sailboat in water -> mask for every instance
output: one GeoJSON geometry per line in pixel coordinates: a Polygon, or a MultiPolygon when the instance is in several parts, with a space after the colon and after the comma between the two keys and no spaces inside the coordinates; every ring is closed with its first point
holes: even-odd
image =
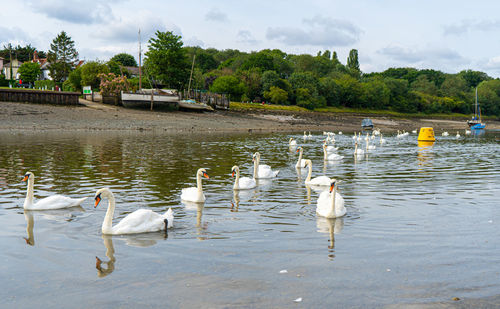
{"type": "Polygon", "coordinates": [[[471,129],[483,129],[485,128],[485,124],[481,122],[481,113],[480,108],[478,103],[477,94],[477,88],[476,86],[475,98],[474,115],[471,120],[468,120],[467,123],[471,129]]]}

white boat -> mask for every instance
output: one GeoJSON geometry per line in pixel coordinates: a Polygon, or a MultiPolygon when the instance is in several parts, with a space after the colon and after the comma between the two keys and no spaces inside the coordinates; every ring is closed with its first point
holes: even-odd
{"type": "Polygon", "coordinates": [[[175,109],[178,107],[179,97],[175,90],[155,89],[141,89],[140,91],[134,92],[126,92],[122,91],[121,94],[122,103],[124,107],[133,108],[155,109],[157,108],[162,109],[167,108],[171,109],[175,109]]]}

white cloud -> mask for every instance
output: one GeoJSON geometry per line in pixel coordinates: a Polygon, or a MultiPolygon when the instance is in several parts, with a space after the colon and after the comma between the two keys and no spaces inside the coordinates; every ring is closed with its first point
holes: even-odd
{"type": "Polygon", "coordinates": [[[303,20],[304,27],[271,27],[267,29],[266,38],[270,40],[276,40],[289,45],[307,45],[327,47],[334,46],[346,46],[351,45],[359,41],[359,37],[362,32],[362,30],[350,22],[349,21],[333,19],[318,15],[313,18],[303,20]]]}
{"type": "Polygon", "coordinates": [[[237,35],[238,39],[238,42],[242,43],[251,44],[255,44],[259,42],[254,38],[254,37],[250,31],[246,30],[240,30],[237,35]]]}
{"type": "Polygon", "coordinates": [[[195,46],[202,47],[202,49],[205,45],[205,43],[201,40],[196,37],[192,37],[184,40],[183,38],[183,42],[185,46],[190,46],[197,47],[195,46]]]}
{"type": "Polygon", "coordinates": [[[17,27],[9,28],[1,26],[0,27],[0,43],[2,44],[6,44],[10,43],[15,46],[18,45],[22,45],[31,44],[29,43],[33,41],[30,37],[26,32],[21,29],[17,27]]]}
{"type": "Polygon", "coordinates": [[[227,22],[228,20],[228,19],[227,15],[223,12],[216,8],[211,8],[205,15],[205,20],[209,21],[222,22],[227,22]]]}
{"type": "Polygon", "coordinates": [[[56,0],[37,0],[33,1],[26,1],[34,13],[39,13],[54,19],[75,24],[98,24],[103,23],[113,18],[112,10],[108,3],[109,2],[88,0],[58,1],[56,0]]]}
{"type": "Polygon", "coordinates": [[[480,32],[495,31],[500,29],[500,20],[478,20],[466,19],[457,23],[443,26],[443,31],[444,35],[460,35],[471,32],[480,32]]]}
{"type": "Polygon", "coordinates": [[[121,43],[138,42],[138,31],[141,30],[141,41],[146,42],[151,38],[155,36],[155,31],[171,31],[177,35],[181,35],[181,31],[179,27],[172,23],[165,24],[162,18],[157,17],[148,11],[138,12],[134,17],[128,17],[113,21],[112,22],[96,32],[96,36],[102,40],[121,43]]]}

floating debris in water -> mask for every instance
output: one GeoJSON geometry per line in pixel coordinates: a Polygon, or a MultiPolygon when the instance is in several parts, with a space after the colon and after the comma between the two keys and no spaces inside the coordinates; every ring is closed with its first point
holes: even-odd
{"type": "Polygon", "coordinates": [[[294,302],[302,302],[302,298],[300,297],[296,299],[295,298],[294,302]]]}
{"type": "Polygon", "coordinates": [[[282,269],[279,273],[281,274],[288,273],[288,272],[285,268],[283,271],[282,269]]]}
{"type": "Polygon", "coordinates": [[[458,301],[461,299],[457,297],[453,297],[452,300],[454,301],[458,301]]]}
{"type": "Polygon", "coordinates": [[[392,270],[388,268],[388,269],[385,270],[388,272],[390,272],[392,270]]]}

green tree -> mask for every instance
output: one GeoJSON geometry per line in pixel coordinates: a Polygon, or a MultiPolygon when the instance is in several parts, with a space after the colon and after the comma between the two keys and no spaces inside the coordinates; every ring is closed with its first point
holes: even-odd
{"type": "Polygon", "coordinates": [[[277,86],[278,82],[279,82],[280,78],[277,72],[275,71],[269,70],[271,71],[266,71],[262,74],[261,78],[262,88],[262,92],[269,91],[272,86],[277,86]]]}
{"type": "Polygon", "coordinates": [[[357,49],[351,49],[349,53],[349,55],[347,59],[347,68],[349,69],[350,73],[353,77],[355,77],[359,78],[361,74],[359,62],[358,57],[358,53],[357,49]]]}
{"type": "Polygon", "coordinates": [[[438,90],[436,86],[433,82],[429,81],[426,75],[420,75],[410,86],[412,90],[421,92],[432,95],[437,95],[438,90]]]}
{"type": "Polygon", "coordinates": [[[468,91],[467,83],[463,77],[459,75],[451,74],[445,77],[445,79],[441,85],[440,89],[440,93],[445,96],[462,99],[466,99],[466,94],[468,91]]]}
{"type": "Polygon", "coordinates": [[[82,90],[81,79],[82,79],[81,74],[81,67],[79,67],[69,73],[68,79],[63,83],[66,83],[66,85],[71,84],[71,89],[72,87],[73,91],[80,91],[82,90]]]}
{"type": "Polygon", "coordinates": [[[186,50],[182,48],[183,44],[180,36],[175,35],[170,31],[165,32],[157,31],[155,32],[156,38],[149,38],[148,45],[149,50],[145,54],[145,67],[148,74],[155,80],[163,84],[167,87],[176,89],[180,89],[188,82],[190,70],[190,63],[187,56],[186,50]]]}
{"type": "Polygon", "coordinates": [[[339,101],[342,106],[349,107],[361,107],[361,102],[360,98],[362,94],[362,91],[359,80],[347,74],[342,74],[344,75],[334,80],[338,86],[339,92],[339,101]]]}
{"type": "Polygon", "coordinates": [[[81,66],[81,86],[90,86],[94,89],[99,89],[101,81],[100,73],[109,74],[109,69],[106,64],[95,61],[90,61],[81,66]]]}
{"type": "Polygon", "coordinates": [[[128,66],[137,67],[137,63],[135,59],[132,55],[125,53],[121,53],[114,55],[110,60],[110,61],[114,61],[122,65],[123,66],[128,66]]]}
{"type": "Polygon", "coordinates": [[[474,88],[478,86],[481,82],[487,80],[491,80],[491,76],[490,78],[486,73],[477,71],[469,70],[464,70],[459,73],[459,75],[467,82],[467,86],[470,88],[474,88]]]}
{"type": "Polygon", "coordinates": [[[239,101],[242,95],[245,91],[245,85],[239,79],[234,76],[222,76],[217,78],[211,86],[209,91],[220,93],[226,93],[231,95],[231,100],[235,101],[239,101]]]}
{"type": "Polygon", "coordinates": [[[333,78],[329,77],[324,77],[319,80],[319,95],[320,95],[326,99],[326,102],[328,106],[340,106],[340,95],[339,91],[340,91],[339,87],[333,78]]]}
{"type": "Polygon", "coordinates": [[[362,89],[363,90],[360,99],[363,108],[386,109],[389,107],[391,91],[384,82],[382,78],[373,78],[361,83],[362,89]]]}
{"type": "Polygon", "coordinates": [[[65,31],[62,31],[53,41],[50,45],[50,49],[48,53],[48,62],[50,63],[48,67],[51,77],[57,82],[61,82],[65,80],[69,75],[74,66],[78,56],[78,52],[76,51],[74,41],[67,35],[65,31]]]}
{"type": "Polygon", "coordinates": [[[20,73],[20,77],[23,82],[34,83],[39,77],[41,73],[40,65],[38,63],[28,62],[24,62],[19,68],[18,73],[20,73]]]}
{"type": "Polygon", "coordinates": [[[269,91],[265,91],[264,94],[264,98],[270,101],[274,104],[284,104],[287,102],[288,98],[288,93],[284,90],[274,86],[271,86],[269,91]]]}

